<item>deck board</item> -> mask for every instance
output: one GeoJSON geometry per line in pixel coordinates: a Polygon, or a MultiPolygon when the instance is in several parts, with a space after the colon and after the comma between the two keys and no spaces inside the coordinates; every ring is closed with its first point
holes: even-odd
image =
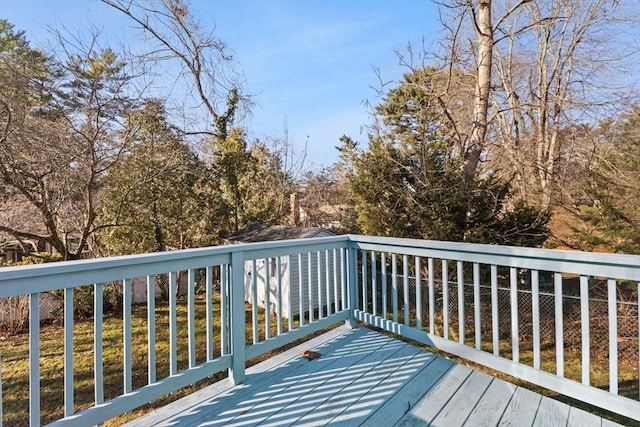
{"type": "Polygon", "coordinates": [[[489,387],[493,378],[483,372],[473,371],[443,409],[433,421],[435,425],[459,426],[463,425],[476,405],[480,400],[482,396],[489,387]]]}
{"type": "Polygon", "coordinates": [[[283,426],[287,425],[306,426],[332,425],[357,426],[378,426],[466,425],[473,426],[516,425],[595,425],[603,424],[599,417],[529,391],[435,355],[414,346],[363,327],[355,329],[340,327],[247,369],[245,383],[232,387],[227,380],[216,383],[129,423],[128,427],[145,426],[283,426]],[[311,348],[321,353],[320,359],[308,361],[299,356],[299,351],[311,348]]]}
{"type": "Polygon", "coordinates": [[[533,425],[534,427],[567,425],[569,411],[570,407],[565,403],[543,396],[540,402],[533,425]]]}
{"type": "Polygon", "coordinates": [[[500,425],[505,426],[512,426],[516,427],[523,426],[530,426],[533,424],[542,396],[534,392],[524,388],[518,387],[515,391],[512,397],[504,411],[500,420],[500,425]]]}
{"type": "Polygon", "coordinates": [[[456,365],[445,374],[435,386],[430,389],[407,413],[399,422],[399,426],[416,426],[430,423],[440,412],[446,405],[451,398],[459,389],[467,378],[472,372],[471,368],[461,365],[456,365]]]}
{"type": "Polygon", "coordinates": [[[465,423],[466,426],[494,426],[498,424],[508,404],[515,393],[517,386],[504,381],[493,380],[478,403],[470,414],[465,423]]]}
{"type": "Polygon", "coordinates": [[[431,363],[425,366],[415,375],[401,388],[397,390],[381,405],[379,409],[369,416],[362,424],[363,427],[379,427],[385,425],[389,419],[398,420],[402,418],[433,386],[439,382],[446,372],[455,365],[452,361],[439,357],[435,357],[431,363]]]}

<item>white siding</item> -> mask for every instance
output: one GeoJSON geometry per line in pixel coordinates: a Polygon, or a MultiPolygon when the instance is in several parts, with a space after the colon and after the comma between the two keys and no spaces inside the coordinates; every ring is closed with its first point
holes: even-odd
{"type": "MultiPolygon", "coordinates": [[[[283,317],[289,317],[290,313],[294,316],[300,314],[300,301],[302,300],[302,313],[308,313],[310,305],[317,310],[319,296],[325,315],[327,311],[327,302],[331,304],[329,311],[335,313],[336,289],[339,303],[341,300],[342,290],[340,251],[323,251],[305,254],[280,257],[281,292],[282,312],[283,317]],[[318,263],[318,255],[320,255],[320,267],[318,263]]],[[[256,289],[258,306],[265,308],[267,299],[266,292],[267,288],[266,284],[268,278],[269,288],[269,303],[271,312],[276,312],[278,297],[277,293],[278,281],[277,262],[276,258],[256,259],[256,271],[253,272],[253,261],[245,261],[245,300],[249,303],[253,301],[253,274],[257,275],[257,284],[256,289]],[[266,263],[270,265],[267,279],[266,263]]]]}

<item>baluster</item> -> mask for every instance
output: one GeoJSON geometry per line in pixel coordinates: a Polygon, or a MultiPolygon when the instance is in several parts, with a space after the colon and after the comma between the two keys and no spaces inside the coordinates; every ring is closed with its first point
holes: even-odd
{"type": "Polygon", "coordinates": [[[101,405],[104,401],[104,388],[103,365],[103,283],[96,283],[94,286],[94,383],[94,395],[95,405],[101,405]]]}
{"type": "Polygon", "coordinates": [[[213,323],[213,281],[214,271],[213,266],[206,266],[205,290],[206,302],[205,306],[206,312],[206,331],[207,361],[213,360],[214,356],[214,346],[213,323]]]}
{"type": "Polygon", "coordinates": [[[131,316],[132,296],[131,279],[123,279],[123,348],[124,370],[124,394],[132,392],[132,322],[131,316]]]}
{"type": "Polygon", "coordinates": [[[345,284],[349,285],[347,290],[348,296],[347,306],[349,310],[349,316],[346,322],[345,322],[348,327],[353,328],[357,325],[356,321],[355,310],[357,309],[358,293],[358,286],[357,257],[357,250],[350,245],[349,247],[345,249],[345,253],[346,257],[342,257],[345,262],[346,273],[345,284]]]}
{"type": "Polygon", "coordinates": [[[480,268],[479,263],[473,263],[473,275],[474,297],[474,320],[475,342],[475,349],[481,350],[482,339],[481,320],[481,306],[480,283],[480,268]]]}
{"type": "Polygon", "coordinates": [[[322,294],[322,259],[321,252],[317,250],[316,254],[317,282],[318,306],[318,319],[322,319],[324,316],[324,300],[322,294]]]}
{"type": "Polygon", "coordinates": [[[340,312],[340,304],[339,297],[340,295],[338,287],[339,287],[339,279],[338,275],[339,263],[338,250],[334,248],[332,251],[333,253],[333,271],[334,279],[333,277],[334,295],[334,307],[336,313],[340,312]]]}
{"type": "Polygon", "coordinates": [[[148,338],[148,383],[151,384],[156,382],[156,364],[155,325],[155,275],[147,275],[147,316],[148,338]]]}
{"type": "Polygon", "coordinates": [[[393,321],[398,322],[398,294],[397,271],[397,254],[393,252],[392,257],[392,303],[393,321]]]}
{"type": "MultiPolygon", "coordinates": [[[[220,339],[221,355],[229,354],[230,350],[230,340],[231,336],[229,312],[229,308],[231,275],[230,270],[231,267],[228,263],[220,266],[221,270],[220,299],[220,315],[221,319],[220,334],[220,339]]],[[[244,281],[244,276],[241,282],[242,288],[243,299],[245,298],[244,281]]],[[[244,265],[243,267],[243,274],[244,272],[244,265]]]]}
{"type": "Polygon", "coordinates": [[[609,392],[618,395],[618,345],[617,308],[617,298],[616,279],[608,279],[607,285],[608,291],[608,307],[609,329],[609,392]]]}
{"type": "Polygon", "coordinates": [[[386,252],[381,252],[381,268],[382,290],[382,310],[381,315],[386,320],[388,312],[388,305],[387,296],[388,292],[387,287],[387,280],[386,257],[386,252]]]}
{"type": "Polygon", "coordinates": [[[169,328],[170,372],[170,376],[176,375],[177,373],[177,309],[176,305],[177,301],[177,272],[170,272],[169,277],[169,328]]]}
{"type": "Polygon", "coordinates": [[[371,277],[372,299],[372,308],[371,313],[374,317],[377,313],[377,271],[376,252],[371,250],[371,271],[372,279],[371,277]]]}
{"type": "Polygon", "coordinates": [[[288,254],[286,263],[287,267],[286,268],[288,272],[288,307],[289,307],[287,315],[288,319],[288,331],[293,330],[294,304],[294,300],[293,296],[294,294],[293,271],[292,256],[288,254]]]}
{"type": "Polygon", "coordinates": [[[188,316],[187,322],[188,336],[188,350],[189,368],[192,368],[196,366],[196,353],[195,330],[195,283],[196,269],[188,269],[188,276],[187,300],[188,310],[187,312],[188,316]]]}
{"type": "Polygon", "coordinates": [[[368,285],[367,268],[367,262],[366,251],[363,250],[361,253],[361,259],[362,281],[362,311],[366,312],[368,305],[368,294],[367,289],[368,285]]]}
{"type": "Polygon", "coordinates": [[[409,276],[408,261],[408,257],[405,253],[403,256],[403,299],[404,321],[405,325],[409,326],[410,322],[410,318],[409,313],[410,310],[409,305],[409,276]]]}
{"type": "MultiPolygon", "coordinates": [[[[245,307],[245,293],[243,287],[245,271],[244,254],[239,251],[231,253],[231,268],[229,280],[230,317],[229,322],[232,360],[228,373],[232,384],[236,385],[244,381],[246,372],[245,371],[246,356],[245,355],[245,336],[246,330],[245,307]]],[[[254,330],[256,329],[256,323],[253,324],[254,330]]],[[[255,267],[255,260],[253,264],[255,267]]]]}
{"type": "MultiPolygon", "coordinates": [[[[259,321],[258,314],[258,307],[257,284],[257,277],[258,273],[257,264],[257,260],[253,259],[251,263],[251,269],[252,267],[251,276],[251,295],[252,303],[251,301],[252,309],[252,332],[253,344],[257,344],[259,341],[259,330],[258,325],[259,321]]],[[[233,316],[233,310],[231,314],[233,316]]]]}
{"type": "MultiPolygon", "coordinates": [[[[282,302],[283,304],[282,295],[282,261],[280,255],[276,259],[277,288],[276,290],[277,294],[277,304],[276,308],[277,320],[277,334],[280,335],[283,333],[283,328],[282,319],[283,315],[282,310],[282,302]]],[[[289,300],[289,308],[291,307],[291,303],[289,300]]]]}
{"type": "Polygon", "coordinates": [[[562,282],[562,274],[558,272],[554,272],[554,279],[555,322],[556,354],[556,374],[560,377],[564,377],[564,359],[563,314],[563,305],[562,282]]]}
{"type": "Polygon", "coordinates": [[[325,249],[325,276],[326,298],[326,312],[327,316],[332,315],[331,287],[331,281],[329,251],[325,249]]]}
{"type": "Polygon", "coordinates": [[[499,320],[498,315],[499,313],[498,308],[497,269],[497,265],[491,265],[490,269],[491,279],[491,299],[492,321],[492,339],[493,355],[499,355],[499,320]]]}
{"type": "Polygon", "coordinates": [[[589,300],[588,277],[583,275],[580,278],[580,296],[581,318],[581,339],[582,343],[581,347],[582,382],[583,384],[590,385],[590,342],[589,319],[589,300]]]}
{"type": "Polygon", "coordinates": [[[416,292],[416,314],[417,318],[416,321],[416,325],[417,329],[422,331],[423,326],[422,323],[423,312],[422,311],[423,304],[422,300],[421,271],[421,258],[417,255],[414,260],[415,264],[415,268],[416,292]]]}
{"type": "Polygon", "coordinates": [[[517,272],[517,268],[513,267],[510,267],[510,289],[511,323],[512,353],[512,360],[517,363],[519,363],[519,327],[518,304],[517,272]]]}
{"type": "Polygon", "coordinates": [[[307,267],[308,273],[307,277],[308,281],[307,285],[308,291],[309,318],[309,323],[313,323],[314,319],[314,315],[313,292],[313,286],[312,282],[313,272],[312,263],[313,265],[312,258],[312,254],[310,251],[307,255],[307,267]]]}
{"type": "Polygon", "coordinates": [[[297,259],[298,257],[298,296],[299,296],[298,300],[299,308],[299,326],[303,326],[305,321],[304,306],[304,290],[303,272],[304,274],[303,265],[303,257],[302,253],[299,253],[297,259]]]}
{"type": "Polygon", "coordinates": [[[463,261],[457,261],[457,270],[458,300],[458,329],[459,343],[464,344],[465,342],[465,315],[464,304],[465,300],[464,295],[464,282],[463,261]]]}
{"type": "Polygon", "coordinates": [[[264,266],[264,279],[265,299],[264,303],[265,323],[265,340],[269,339],[271,335],[271,317],[272,313],[271,304],[271,258],[266,258],[263,260],[264,266]]]}
{"type": "Polygon", "coordinates": [[[435,295],[434,264],[434,258],[428,258],[428,275],[429,297],[429,334],[435,334],[435,295]]]}
{"type": "Polygon", "coordinates": [[[341,284],[342,308],[344,311],[349,307],[349,303],[347,293],[347,277],[348,273],[347,262],[348,253],[346,248],[340,248],[340,254],[341,284]]]}
{"type": "Polygon", "coordinates": [[[443,306],[442,310],[443,314],[443,336],[445,339],[449,339],[449,308],[448,269],[448,263],[446,259],[441,259],[442,271],[442,280],[443,306]]]}
{"type": "Polygon", "coordinates": [[[531,277],[532,299],[533,348],[533,368],[540,370],[541,368],[541,353],[540,330],[540,315],[539,292],[539,270],[531,270],[531,277]]]}
{"type": "Polygon", "coordinates": [[[64,413],[65,417],[71,416],[74,412],[74,384],[73,353],[74,305],[74,288],[65,288],[64,291],[64,375],[64,413]]]}
{"type": "Polygon", "coordinates": [[[29,299],[29,312],[30,316],[29,323],[29,365],[30,369],[29,380],[29,402],[30,424],[33,427],[40,425],[40,341],[39,332],[40,324],[39,301],[39,293],[31,293],[29,299]]]}

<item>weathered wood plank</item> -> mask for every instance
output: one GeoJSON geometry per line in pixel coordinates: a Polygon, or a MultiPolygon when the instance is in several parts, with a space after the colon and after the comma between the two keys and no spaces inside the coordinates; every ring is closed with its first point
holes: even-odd
{"type": "Polygon", "coordinates": [[[384,365],[373,371],[374,375],[354,381],[352,385],[342,390],[336,398],[343,399],[346,395],[348,404],[340,411],[336,411],[337,415],[330,422],[331,426],[350,425],[360,425],[390,397],[400,389],[418,373],[438,357],[433,354],[426,352],[414,346],[408,345],[386,361],[384,365]]]}
{"type": "Polygon", "coordinates": [[[244,384],[234,387],[228,380],[222,380],[189,395],[179,401],[156,410],[127,424],[128,427],[144,427],[152,425],[158,425],[179,413],[187,413],[191,410],[197,411],[200,405],[212,405],[216,399],[222,399],[228,394],[240,396],[242,390],[250,387],[253,390],[267,386],[278,378],[270,372],[289,362],[288,368],[295,369],[293,364],[302,365],[306,364],[306,360],[299,358],[299,351],[310,348],[332,348],[339,349],[344,346],[345,340],[366,335],[370,330],[363,328],[351,330],[345,327],[339,327],[312,339],[289,350],[279,354],[247,369],[247,380],[244,384]],[[264,372],[269,372],[270,374],[261,376],[255,375],[264,372]]]}
{"type": "Polygon", "coordinates": [[[458,426],[464,423],[475,406],[492,382],[493,377],[478,371],[473,371],[443,409],[433,421],[434,425],[458,426]]]}
{"type": "Polygon", "coordinates": [[[332,365],[332,369],[321,375],[315,374],[299,378],[297,383],[291,385],[286,391],[299,390],[304,387],[304,393],[295,393],[295,400],[290,402],[286,408],[271,406],[272,412],[265,420],[264,425],[278,425],[285,420],[300,425],[326,425],[335,415],[344,409],[341,399],[345,400],[345,404],[350,404],[348,393],[353,391],[351,387],[354,382],[362,381],[367,383],[359,387],[370,390],[374,382],[380,382],[379,374],[385,375],[385,365],[391,366],[388,362],[390,358],[406,349],[413,347],[402,342],[393,340],[386,345],[380,347],[362,358],[356,359],[348,356],[340,358],[337,363],[332,365]],[[337,399],[332,400],[335,395],[337,399]]]}
{"type": "Polygon", "coordinates": [[[599,427],[603,424],[601,418],[596,415],[575,407],[570,407],[567,426],[570,427],[599,427]]]}
{"type": "Polygon", "coordinates": [[[494,426],[498,424],[506,408],[518,387],[500,379],[494,378],[493,380],[469,416],[465,423],[466,426],[494,426]]]}
{"type": "Polygon", "coordinates": [[[563,426],[567,424],[570,407],[565,403],[543,396],[537,411],[533,426],[557,426],[561,425],[563,426]]]}
{"type": "Polygon", "coordinates": [[[527,389],[517,387],[515,392],[504,411],[500,423],[501,426],[530,426],[532,425],[541,400],[542,396],[527,389]]]}
{"type": "Polygon", "coordinates": [[[398,426],[419,426],[432,421],[439,413],[443,407],[447,404],[451,397],[460,387],[472,372],[471,368],[461,365],[456,365],[445,373],[439,382],[433,386],[399,422],[398,426]]]}
{"type": "Polygon", "coordinates": [[[413,376],[411,380],[402,388],[398,390],[368,418],[362,424],[363,427],[378,427],[388,424],[394,424],[400,420],[423,396],[427,392],[436,384],[440,381],[444,374],[455,365],[452,361],[438,356],[435,360],[413,376]]]}

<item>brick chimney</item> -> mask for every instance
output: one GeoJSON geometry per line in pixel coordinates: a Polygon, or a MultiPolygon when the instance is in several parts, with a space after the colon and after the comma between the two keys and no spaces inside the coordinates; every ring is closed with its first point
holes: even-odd
{"type": "Polygon", "coordinates": [[[295,226],[299,224],[300,217],[299,206],[299,202],[297,193],[292,193],[290,196],[290,211],[291,209],[290,216],[290,221],[291,225],[295,226]]]}

